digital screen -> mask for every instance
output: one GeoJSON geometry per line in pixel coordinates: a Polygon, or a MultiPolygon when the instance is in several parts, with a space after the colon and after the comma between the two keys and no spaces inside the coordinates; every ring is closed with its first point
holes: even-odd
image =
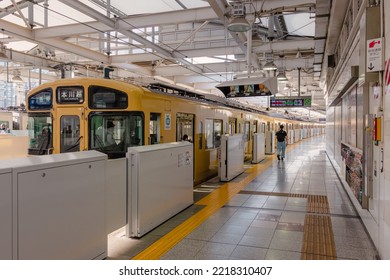
{"type": "Polygon", "coordinates": [[[297,97],[299,98],[274,98],[270,100],[270,107],[311,107],[311,97],[307,97],[301,98],[297,97]]]}
{"type": "Polygon", "coordinates": [[[72,104],[79,104],[84,102],[84,91],[82,87],[61,87],[57,89],[57,102],[63,104],[63,103],[72,104]]]}
{"type": "Polygon", "coordinates": [[[234,97],[239,97],[260,96],[267,96],[272,95],[268,87],[267,87],[262,83],[258,83],[260,84],[252,84],[238,85],[230,86],[218,87],[224,94],[227,98],[234,97]]]}
{"type": "Polygon", "coordinates": [[[46,89],[36,94],[29,97],[28,100],[28,105],[30,110],[42,110],[51,109],[52,105],[52,94],[51,89],[46,89]]]}

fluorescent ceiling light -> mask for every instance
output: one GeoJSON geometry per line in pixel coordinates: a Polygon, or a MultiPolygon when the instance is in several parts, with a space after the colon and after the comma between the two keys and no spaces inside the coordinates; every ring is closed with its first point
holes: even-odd
{"type": "MultiPolygon", "coordinates": [[[[252,47],[256,47],[261,46],[264,42],[261,36],[255,31],[253,31],[252,34],[251,38],[252,42],[252,47]]],[[[247,41],[243,44],[247,45],[248,43],[248,41],[247,41]]]]}
{"type": "Polygon", "coordinates": [[[277,67],[273,61],[269,61],[263,66],[263,70],[277,70],[277,67]]]}
{"type": "Polygon", "coordinates": [[[12,79],[14,82],[23,82],[22,78],[18,75],[14,75],[12,79]]]}
{"type": "Polygon", "coordinates": [[[245,32],[251,29],[251,27],[247,20],[243,17],[234,17],[230,22],[227,27],[228,30],[234,32],[245,32]]]}
{"type": "Polygon", "coordinates": [[[0,53],[0,61],[9,61],[9,58],[8,57],[5,53],[1,52],[0,53]]]}
{"type": "Polygon", "coordinates": [[[284,72],[282,71],[278,73],[277,78],[279,82],[283,82],[283,81],[287,82],[288,80],[284,72]]]}

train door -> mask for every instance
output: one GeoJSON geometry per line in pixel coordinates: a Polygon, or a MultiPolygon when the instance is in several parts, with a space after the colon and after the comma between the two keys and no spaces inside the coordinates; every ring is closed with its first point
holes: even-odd
{"type": "Polygon", "coordinates": [[[228,132],[230,135],[233,135],[237,133],[237,119],[235,118],[229,118],[228,123],[229,123],[229,127],[228,132]]]}
{"type": "Polygon", "coordinates": [[[59,108],[57,111],[57,115],[54,120],[54,124],[53,129],[59,129],[59,133],[53,133],[54,139],[57,143],[56,147],[60,147],[59,153],[73,152],[83,150],[84,148],[84,139],[85,135],[84,130],[84,108],[59,108]],[[59,139],[56,139],[56,135],[59,135],[59,139]]]}
{"type": "Polygon", "coordinates": [[[193,114],[180,113],[176,113],[176,141],[181,141],[186,134],[187,138],[183,140],[189,140],[187,141],[193,142],[194,138],[194,120],[195,118],[193,114]]]}
{"type": "Polygon", "coordinates": [[[160,131],[161,123],[160,125],[161,119],[161,114],[159,113],[150,113],[149,133],[149,137],[148,141],[151,145],[160,143],[161,135],[160,131]]]}

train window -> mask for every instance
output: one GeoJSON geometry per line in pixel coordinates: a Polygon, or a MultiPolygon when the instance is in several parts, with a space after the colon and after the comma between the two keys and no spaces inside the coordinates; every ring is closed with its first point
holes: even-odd
{"type": "Polygon", "coordinates": [[[6,133],[9,129],[9,123],[8,121],[4,121],[0,120],[0,133],[6,133]]]}
{"type": "Polygon", "coordinates": [[[203,145],[203,123],[201,120],[199,123],[199,140],[198,145],[199,149],[202,149],[203,145]]]}
{"type": "Polygon", "coordinates": [[[127,94],[121,91],[110,88],[98,86],[90,86],[89,89],[89,107],[93,109],[126,109],[128,106],[128,98],[127,94]]]}
{"type": "Polygon", "coordinates": [[[47,88],[33,95],[28,98],[28,108],[31,110],[47,110],[52,108],[52,90],[51,88],[47,88]]]}
{"type": "Polygon", "coordinates": [[[244,141],[249,141],[250,139],[249,134],[250,136],[250,122],[245,122],[244,125],[244,136],[243,134],[244,141]]]}
{"type": "Polygon", "coordinates": [[[150,113],[149,130],[149,144],[158,144],[160,141],[160,124],[161,114],[157,113],[150,113]]]}
{"type": "Polygon", "coordinates": [[[216,148],[220,146],[221,144],[221,137],[223,132],[222,127],[223,127],[223,123],[222,120],[214,120],[214,147],[216,148]]]}
{"type": "Polygon", "coordinates": [[[237,119],[235,118],[229,118],[229,129],[228,131],[230,135],[232,135],[236,134],[237,130],[236,127],[237,129],[237,119]]]}
{"type": "Polygon", "coordinates": [[[193,142],[193,125],[195,117],[193,114],[181,113],[177,113],[176,116],[176,141],[180,141],[183,140],[183,136],[187,134],[187,140],[191,142],[193,142]]]}
{"type": "Polygon", "coordinates": [[[28,125],[27,127],[30,141],[29,143],[28,154],[33,155],[39,155],[48,154],[52,152],[52,119],[49,113],[33,114],[30,113],[28,119],[28,125]]]}
{"type": "Polygon", "coordinates": [[[78,116],[62,116],[60,120],[60,153],[62,153],[80,151],[80,120],[78,116]]]}
{"type": "Polygon", "coordinates": [[[221,142],[221,136],[223,132],[222,129],[223,124],[222,120],[216,120],[206,119],[206,147],[207,149],[216,148],[220,146],[221,142]]]}
{"type": "Polygon", "coordinates": [[[254,120],[253,125],[253,133],[258,133],[258,121],[256,120],[254,120]]]}
{"type": "Polygon", "coordinates": [[[140,112],[133,112],[129,113],[120,113],[116,114],[112,113],[96,113],[90,115],[89,128],[89,149],[94,149],[108,154],[109,158],[117,158],[125,156],[128,147],[144,145],[144,141],[143,137],[144,133],[144,115],[140,112]]]}

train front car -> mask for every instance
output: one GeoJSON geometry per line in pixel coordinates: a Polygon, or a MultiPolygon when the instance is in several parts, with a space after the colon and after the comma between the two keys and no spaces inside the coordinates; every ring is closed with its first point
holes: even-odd
{"type": "Polygon", "coordinates": [[[66,79],[44,84],[30,91],[27,97],[27,107],[29,119],[28,124],[30,142],[28,154],[37,155],[56,153],[62,153],[93,149],[106,153],[109,158],[115,158],[124,157],[128,147],[144,144],[144,121],[142,112],[134,110],[135,107],[139,108],[139,99],[136,97],[144,91],[140,88],[121,82],[103,79],[83,78],[66,79]],[[132,103],[132,108],[128,105],[132,103]]]}

